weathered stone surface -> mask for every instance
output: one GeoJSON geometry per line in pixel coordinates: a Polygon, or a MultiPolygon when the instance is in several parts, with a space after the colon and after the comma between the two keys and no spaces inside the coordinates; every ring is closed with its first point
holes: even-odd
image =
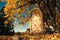
{"type": "Polygon", "coordinates": [[[30,22],[30,33],[39,33],[43,31],[43,16],[41,10],[38,8],[34,8],[31,12],[32,17],[31,18],[29,24],[30,22]]]}

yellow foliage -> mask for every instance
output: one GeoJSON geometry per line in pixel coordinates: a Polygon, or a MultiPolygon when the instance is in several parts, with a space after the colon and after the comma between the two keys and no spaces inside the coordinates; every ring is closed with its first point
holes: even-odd
{"type": "Polygon", "coordinates": [[[8,15],[4,16],[4,18],[5,18],[9,17],[9,13],[8,15]]]}
{"type": "MultiPolygon", "coordinates": [[[[14,13],[18,13],[20,15],[17,17],[20,17],[21,13],[26,10],[24,9],[28,6],[27,5],[23,7],[19,8],[17,7],[23,5],[26,0],[20,0],[18,4],[17,3],[18,0],[7,0],[7,3],[4,9],[4,11],[6,15],[3,17],[6,18],[7,21],[4,22],[4,24],[7,24],[10,20],[11,22],[12,17],[16,14],[14,13]]],[[[21,18],[23,17],[19,18],[23,20],[24,23],[26,21],[23,19],[21,18]]]]}
{"type": "Polygon", "coordinates": [[[4,9],[4,11],[6,15],[3,17],[8,19],[5,20],[8,20],[3,23],[6,24],[10,21],[11,21],[11,19],[15,12],[14,8],[16,7],[16,1],[18,0],[7,0],[7,3],[4,9]]]}
{"type": "Polygon", "coordinates": [[[20,5],[23,5],[25,0],[20,0],[20,5]]]}
{"type": "Polygon", "coordinates": [[[5,21],[4,23],[5,25],[8,24],[8,21],[5,21]]]}

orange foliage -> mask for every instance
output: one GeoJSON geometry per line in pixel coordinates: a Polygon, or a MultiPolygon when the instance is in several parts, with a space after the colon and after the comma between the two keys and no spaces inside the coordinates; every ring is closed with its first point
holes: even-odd
{"type": "MultiPolygon", "coordinates": [[[[20,0],[18,4],[17,3],[18,0],[7,0],[7,3],[4,9],[4,11],[6,15],[5,14],[4,18],[7,18],[5,22],[4,23],[5,25],[9,23],[12,19],[15,19],[11,17],[13,17],[15,13],[18,13],[20,15],[17,17],[20,17],[21,13],[24,11],[27,6],[21,7],[23,8],[18,8],[18,6],[23,5],[26,0],[20,0]]],[[[21,16],[21,18],[22,18],[22,17],[21,16]]]]}
{"type": "Polygon", "coordinates": [[[16,7],[16,1],[18,0],[7,0],[7,3],[4,9],[4,11],[6,15],[5,14],[4,18],[7,18],[5,22],[4,23],[4,24],[8,24],[9,21],[11,21],[11,19],[15,12],[14,8],[16,7]]]}

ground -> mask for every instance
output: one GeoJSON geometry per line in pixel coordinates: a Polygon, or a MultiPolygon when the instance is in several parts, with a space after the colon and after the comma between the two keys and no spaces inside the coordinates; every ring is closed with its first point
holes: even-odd
{"type": "Polygon", "coordinates": [[[25,35],[26,36],[20,35],[8,36],[0,36],[0,40],[60,40],[60,33],[56,33],[52,34],[48,34],[40,35],[31,36],[25,35]]]}

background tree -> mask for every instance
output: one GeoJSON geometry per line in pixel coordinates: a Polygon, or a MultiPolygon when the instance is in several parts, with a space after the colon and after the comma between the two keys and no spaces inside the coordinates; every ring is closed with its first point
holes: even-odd
{"type": "MultiPolygon", "coordinates": [[[[56,7],[56,0],[35,0],[35,1],[38,5],[42,12],[43,13],[44,27],[47,27],[50,30],[50,32],[53,32],[53,31],[56,32],[57,29],[59,31],[59,27],[57,27],[57,25],[56,25],[56,10],[55,7],[56,7]],[[47,26],[45,26],[46,24],[47,26]]],[[[46,29],[46,28],[45,29],[46,29]]]]}
{"type": "Polygon", "coordinates": [[[13,35],[14,33],[13,27],[11,27],[10,23],[6,25],[4,25],[4,21],[7,20],[3,17],[5,16],[4,11],[4,6],[0,11],[0,35],[13,35]]]}

